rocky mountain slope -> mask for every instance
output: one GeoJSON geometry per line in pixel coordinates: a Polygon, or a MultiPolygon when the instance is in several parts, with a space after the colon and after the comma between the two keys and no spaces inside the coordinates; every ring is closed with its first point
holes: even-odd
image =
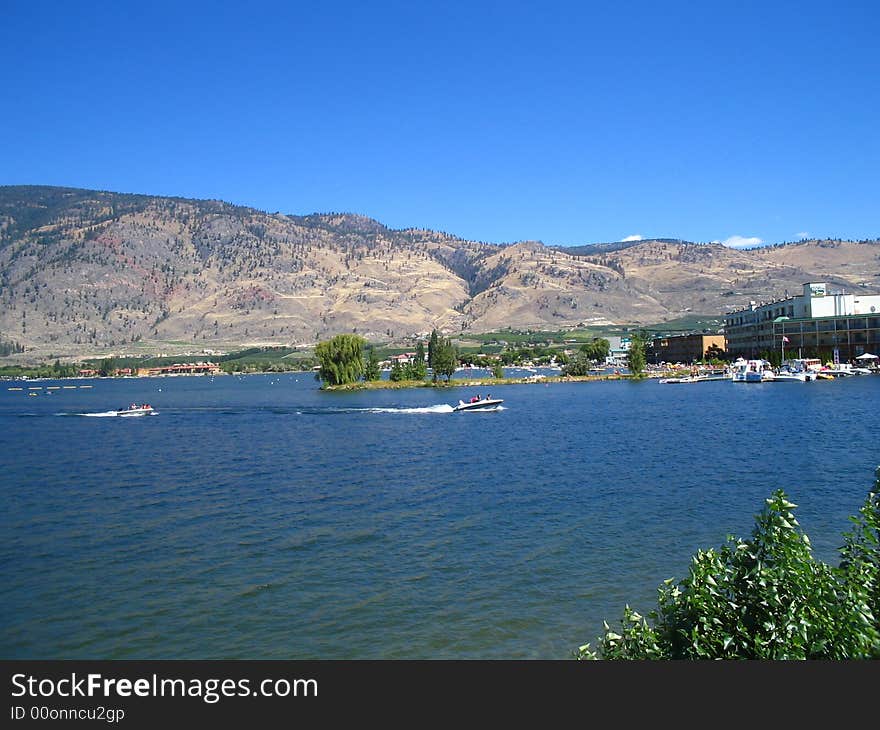
{"type": "Polygon", "coordinates": [[[223,203],[52,187],[0,186],[0,338],[47,352],[80,351],[168,343],[220,346],[256,344],[307,344],[340,332],[356,332],[371,340],[388,341],[437,328],[446,332],[484,332],[504,327],[550,329],[607,324],[652,324],[690,314],[717,316],[755,300],[768,300],[799,291],[804,281],[821,280],[843,289],[880,292],[880,241],[816,241],[743,251],[713,245],[664,240],[568,249],[547,247],[538,242],[490,245],[424,229],[392,230],[369,218],[347,214],[283,215],[223,203]]]}

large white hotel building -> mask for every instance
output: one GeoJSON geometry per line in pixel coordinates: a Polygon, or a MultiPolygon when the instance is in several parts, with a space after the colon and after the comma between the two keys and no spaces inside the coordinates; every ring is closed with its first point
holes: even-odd
{"type": "Polygon", "coordinates": [[[819,357],[824,361],[839,360],[845,363],[867,352],[880,355],[880,295],[847,293],[833,290],[825,283],[810,283],[803,284],[803,294],[761,304],[751,302],[746,308],[726,313],[724,327],[727,351],[733,357],[758,357],[785,349],[786,357],[819,357]]]}

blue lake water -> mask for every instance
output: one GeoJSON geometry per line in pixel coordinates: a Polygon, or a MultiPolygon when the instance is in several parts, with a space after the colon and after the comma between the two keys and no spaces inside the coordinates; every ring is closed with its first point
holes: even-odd
{"type": "Polygon", "coordinates": [[[492,396],[506,399],[501,412],[452,413],[450,406],[476,392],[470,388],[321,393],[310,374],[3,383],[0,392],[0,468],[4,514],[0,531],[0,569],[4,591],[0,651],[3,658],[505,659],[570,657],[574,648],[599,636],[603,619],[616,623],[626,603],[647,614],[663,579],[684,577],[697,549],[720,546],[728,533],[747,538],[766,497],[779,486],[799,505],[796,515],[820,559],[837,564],[836,548],[870,488],[880,457],[880,376],[801,384],[737,384],[722,382],[669,386],[653,381],[492,386],[492,396]],[[134,402],[149,401],[159,415],[131,418],[87,417],[134,402]]]}

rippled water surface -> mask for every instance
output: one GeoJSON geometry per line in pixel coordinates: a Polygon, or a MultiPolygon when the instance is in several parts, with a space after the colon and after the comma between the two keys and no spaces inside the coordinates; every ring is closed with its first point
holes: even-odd
{"type": "Polygon", "coordinates": [[[4,508],[0,560],[4,591],[0,645],[4,658],[568,658],[577,645],[597,639],[604,619],[616,621],[627,603],[646,613],[655,603],[657,586],[667,577],[683,578],[696,549],[719,546],[729,533],[747,538],[765,498],[778,486],[786,490],[819,558],[836,564],[841,535],[865,498],[879,460],[880,376],[803,384],[737,384],[722,382],[669,386],[654,381],[511,385],[491,389],[506,402],[501,412],[452,413],[451,406],[474,392],[470,388],[323,393],[310,375],[277,375],[6,383],[0,392],[0,468],[4,508]],[[149,401],[159,415],[130,418],[83,416],[110,411],[133,401],[149,401]]]}

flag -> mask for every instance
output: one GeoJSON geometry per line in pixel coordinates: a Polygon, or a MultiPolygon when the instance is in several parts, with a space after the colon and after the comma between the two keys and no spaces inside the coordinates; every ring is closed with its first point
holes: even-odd
{"type": "Polygon", "coordinates": [[[783,335],[782,337],[782,341],[783,343],[787,343],[790,342],[789,338],[783,335]]]}

